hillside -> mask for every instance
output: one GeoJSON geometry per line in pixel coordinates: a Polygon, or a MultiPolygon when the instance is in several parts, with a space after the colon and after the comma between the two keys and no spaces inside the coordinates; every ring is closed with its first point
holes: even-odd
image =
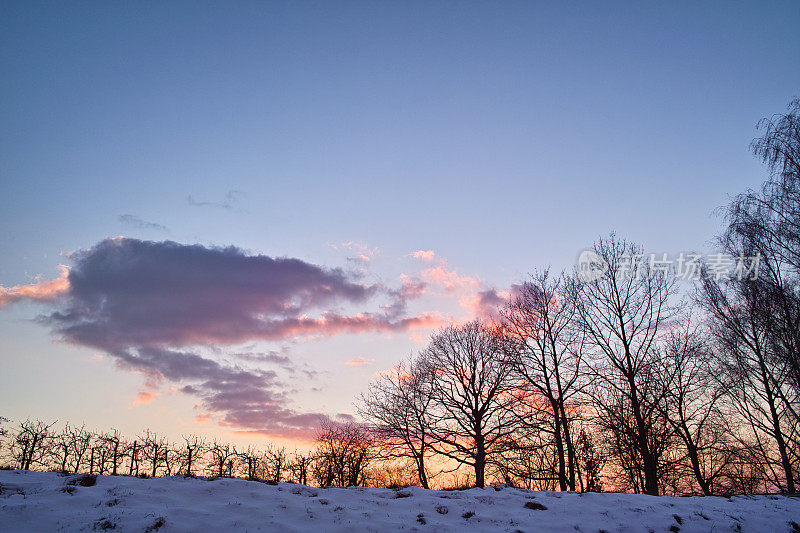
{"type": "Polygon", "coordinates": [[[39,472],[0,471],[0,531],[260,531],[483,531],[648,531],[715,532],[730,531],[800,531],[792,521],[800,522],[800,498],[780,496],[746,496],[730,498],[683,498],[620,494],[585,494],[529,491],[499,486],[461,491],[430,491],[412,487],[398,490],[366,488],[339,488],[321,489],[286,483],[276,485],[235,479],[210,480],[178,477],[149,479],[101,476],[94,479],[39,472]]]}

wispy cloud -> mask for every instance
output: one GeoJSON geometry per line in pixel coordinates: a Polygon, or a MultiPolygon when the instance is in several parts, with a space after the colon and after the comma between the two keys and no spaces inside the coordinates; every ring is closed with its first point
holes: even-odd
{"type": "Polygon", "coordinates": [[[242,212],[240,205],[241,200],[245,194],[243,191],[237,190],[230,190],[222,201],[215,202],[213,201],[196,201],[192,195],[187,196],[187,200],[188,204],[197,207],[208,207],[217,208],[229,211],[242,212]]]}
{"type": "Polygon", "coordinates": [[[433,262],[435,254],[433,250],[418,250],[411,253],[410,255],[415,258],[421,260],[425,262],[433,262]]]}
{"type": "Polygon", "coordinates": [[[361,357],[357,357],[342,363],[349,366],[368,366],[374,364],[375,359],[365,359],[361,357]]]}
{"type": "Polygon", "coordinates": [[[127,214],[123,214],[118,217],[119,222],[136,228],[143,229],[163,231],[169,231],[166,226],[156,223],[144,220],[135,215],[127,214]]]}
{"type": "Polygon", "coordinates": [[[332,244],[328,245],[337,250],[345,250],[353,253],[354,255],[348,257],[347,260],[363,263],[369,263],[379,252],[378,248],[369,246],[365,243],[353,241],[348,241],[337,244],[332,244]]]}

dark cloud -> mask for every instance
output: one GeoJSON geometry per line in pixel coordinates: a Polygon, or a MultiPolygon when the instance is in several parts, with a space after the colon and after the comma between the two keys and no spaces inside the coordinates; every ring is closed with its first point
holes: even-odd
{"type": "Polygon", "coordinates": [[[495,320],[499,318],[500,309],[506,305],[508,301],[519,293],[520,285],[512,284],[507,291],[499,292],[494,288],[490,288],[477,292],[473,300],[471,300],[470,305],[475,316],[490,320],[495,320]]]}
{"type": "MultiPolygon", "coordinates": [[[[288,436],[309,435],[322,415],[315,413],[300,413],[288,407],[291,403],[275,371],[243,369],[236,364],[219,362],[212,357],[223,346],[239,345],[244,342],[372,331],[394,331],[438,325],[438,317],[428,315],[405,317],[405,300],[418,294],[421,288],[410,283],[398,290],[361,283],[355,275],[290,258],[249,255],[235,247],[220,248],[119,238],[106,240],[89,249],[73,253],[61,309],[43,318],[68,342],[100,349],[115,357],[122,366],[147,374],[151,380],[165,380],[181,384],[183,392],[200,397],[203,409],[216,415],[223,424],[259,433],[288,436]],[[372,305],[378,310],[346,314],[341,307],[362,308],[372,305]],[[380,299],[390,301],[379,306],[380,299]]],[[[279,352],[231,352],[240,361],[274,363],[286,369],[293,368],[289,358],[279,352]]]]}
{"type": "Polygon", "coordinates": [[[196,396],[201,400],[203,410],[217,414],[221,424],[237,428],[245,428],[270,436],[309,438],[325,415],[318,413],[299,413],[285,405],[292,403],[283,390],[283,384],[274,371],[246,370],[233,366],[227,366],[208,358],[190,352],[148,347],[140,347],[120,350],[112,353],[120,366],[144,373],[157,382],[163,379],[173,382],[192,382],[180,388],[182,392],[196,396]]]}
{"type": "Polygon", "coordinates": [[[245,361],[264,363],[273,363],[283,367],[288,367],[291,371],[293,363],[289,356],[276,351],[270,351],[268,352],[239,352],[231,354],[238,359],[245,361]]]}

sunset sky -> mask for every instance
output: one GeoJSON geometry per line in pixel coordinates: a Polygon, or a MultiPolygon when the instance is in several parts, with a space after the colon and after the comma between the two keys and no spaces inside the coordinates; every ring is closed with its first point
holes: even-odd
{"type": "Polygon", "coordinates": [[[0,416],[66,421],[135,434],[146,426],[172,437],[191,432],[238,441],[284,439],[292,444],[308,438],[321,416],[354,416],[354,401],[374,376],[420,348],[438,325],[487,313],[509,287],[537,267],[570,268],[581,250],[612,230],[654,252],[709,250],[720,223],[714,211],[732,195],[763,182],[764,169],[747,151],[759,118],[780,112],[800,90],[800,2],[686,4],[558,2],[399,2],[73,3],[5,2],[0,9],[0,252],[0,416]]]}

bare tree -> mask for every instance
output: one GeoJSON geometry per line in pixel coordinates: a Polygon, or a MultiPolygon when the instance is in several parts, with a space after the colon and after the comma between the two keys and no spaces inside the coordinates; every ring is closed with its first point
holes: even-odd
{"type": "Polygon", "coordinates": [[[575,399],[581,388],[580,354],[583,338],[582,330],[577,327],[575,302],[566,291],[567,282],[563,274],[554,278],[545,270],[531,276],[530,280],[521,285],[507,306],[501,312],[502,331],[508,338],[507,362],[522,381],[522,387],[531,400],[525,403],[528,408],[523,412],[523,421],[540,429],[545,429],[552,435],[556,450],[558,483],[561,490],[576,490],[575,449],[569,425],[579,404],[575,399]]]}
{"type": "Polygon", "coordinates": [[[725,390],[714,377],[714,358],[706,338],[688,320],[682,328],[673,329],[665,341],[661,351],[662,377],[668,384],[663,405],[664,415],[683,445],[689,464],[690,471],[689,480],[693,477],[702,494],[711,496],[716,481],[724,475],[728,466],[727,460],[729,444],[727,440],[720,406],[725,390]]]}
{"type": "Polygon", "coordinates": [[[49,457],[53,438],[52,429],[53,423],[48,424],[39,420],[26,420],[20,423],[14,432],[10,446],[10,454],[19,469],[26,470],[39,466],[43,466],[49,457]]]}
{"type": "Polygon", "coordinates": [[[744,447],[754,446],[767,468],[772,480],[777,487],[790,492],[795,492],[796,449],[792,450],[792,441],[797,442],[798,427],[791,411],[793,402],[782,400],[798,393],[786,381],[786,362],[774,356],[770,349],[770,330],[762,303],[763,292],[759,290],[758,285],[746,280],[731,278],[718,280],[706,275],[703,279],[699,300],[712,318],[709,323],[716,342],[719,359],[718,367],[733,407],[743,422],[733,434],[744,447]]]}
{"type": "Polygon", "coordinates": [[[420,366],[435,376],[435,382],[431,389],[432,404],[433,442],[431,446],[436,452],[474,469],[476,486],[484,487],[487,463],[502,451],[504,444],[517,428],[517,420],[511,410],[516,398],[516,386],[511,369],[503,360],[503,334],[475,320],[462,326],[449,326],[435,334],[426,350],[420,356],[420,366]]]}
{"type": "Polygon", "coordinates": [[[72,463],[71,468],[74,473],[78,473],[81,469],[85,459],[87,459],[87,453],[90,453],[93,435],[90,431],[86,430],[84,426],[70,428],[68,425],[65,431],[69,432],[70,454],[72,458],[72,463]]]}
{"type": "Polygon", "coordinates": [[[375,437],[382,457],[386,459],[402,459],[407,458],[413,461],[420,485],[424,488],[429,488],[428,474],[426,468],[426,457],[430,453],[431,429],[432,375],[429,371],[412,361],[400,364],[371,383],[367,394],[361,396],[360,415],[369,422],[371,431],[375,437]]]}
{"type": "Polygon", "coordinates": [[[162,453],[162,462],[164,469],[164,475],[171,476],[178,473],[181,467],[182,452],[183,450],[175,447],[172,443],[165,441],[162,453]]]}
{"type": "Polygon", "coordinates": [[[316,436],[314,459],[312,467],[313,476],[321,487],[334,486],[355,486],[364,484],[368,466],[374,457],[373,444],[368,432],[361,426],[353,422],[345,423],[337,423],[329,421],[323,421],[322,425],[316,436]]]}
{"type": "Polygon", "coordinates": [[[253,480],[263,478],[266,471],[265,464],[266,459],[264,453],[252,446],[248,446],[244,451],[238,453],[240,463],[244,469],[244,474],[247,479],[253,480]]]}
{"type": "Polygon", "coordinates": [[[503,451],[494,459],[494,467],[498,478],[508,485],[533,490],[557,490],[559,486],[558,465],[557,454],[553,453],[553,441],[552,434],[543,428],[532,424],[528,421],[516,431],[504,446],[503,451]]]}
{"type": "Polygon", "coordinates": [[[756,270],[737,269],[732,274],[705,278],[698,298],[714,322],[713,331],[720,348],[734,406],[745,422],[742,433],[748,433],[749,443],[739,439],[742,446],[757,451],[773,483],[783,490],[794,492],[800,464],[800,100],[794,99],[789,106],[789,113],[761,122],[766,132],[752,143],[753,152],[768,165],[770,176],[760,191],[749,191],[736,197],[727,210],[728,227],[718,240],[724,252],[739,258],[757,257],[756,270]]]}
{"type": "Polygon", "coordinates": [[[288,471],[291,477],[291,480],[300,484],[307,485],[309,478],[309,472],[312,461],[312,457],[304,454],[295,452],[287,464],[288,471]]]}
{"type": "Polygon", "coordinates": [[[117,475],[125,457],[126,445],[120,434],[119,430],[115,429],[111,429],[110,431],[103,434],[100,437],[107,451],[108,460],[111,464],[110,473],[112,475],[117,475]]]}
{"type": "Polygon", "coordinates": [[[67,466],[71,457],[73,435],[69,425],[68,424],[57,434],[53,435],[51,446],[51,451],[52,457],[55,461],[55,465],[58,470],[63,473],[67,472],[67,466]]]}
{"type": "Polygon", "coordinates": [[[227,470],[229,477],[237,454],[235,446],[227,443],[222,443],[214,439],[213,443],[208,448],[210,465],[216,476],[223,477],[227,470]]]}
{"type": "Polygon", "coordinates": [[[277,482],[283,481],[287,473],[288,458],[284,447],[280,447],[268,446],[263,455],[264,457],[264,463],[267,477],[277,482]]]}
{"type": "Polygon", "coordinates": [[[587,366],[592,384],[592,396],[602,426],[612,433],[620,461],[641,472],[641,484],[637,488],[655,496],[659,493],[659,462],[665,450],[669,435],[658,407],[664,396],[665,388],[658,375],[656,346],[661,328],[671,315],[670,300],[675,291],[675,281],[665,273],[655,272],[647,262],[635,261],[643,255],[638,246],[616,238],[613,233],[609,239],[601,239],[592,250],[602,266],[601,275],[573,284],[577,307],[577,314],[593,358],[592,364],[587,366]],[[628,457],[622,454],[627,450],[632,454],[628,457]]]}
{"type": "Polygon", "coordinates": [[[201,459],[206,447],[202,439],[194,435],[185,435],[182,437],[183,441],[179,456],[181,468],[185,476],[194,476],[194,468],[201,459]]]}
{"type": "Polygon", "coordinates": [[[595,436],[584,428],[581,428],[578,434],[576,445],[576,458],[578,465],[577,472],[578,470],[580,488],[581,492],[602,492],[603,486],[601,475],[607,459],[595,441],[595,436]]]}
{"type": "Polygon", "coordinates": [[[165,458],[164,453],[168,445],[165,439],[147,429],[144,435],[139,439],[142,443],[140,450],[141,457],[150,463],[150,477],[157,477],[159,467],[163,467],[165,458]]]}
{"type": "Polygon", "coordinates": [[[142,443],[135,438],[129,445],[126,454],[129,459],[128,476],[139,476],[139,468],[142,456],[142,443]]]}
{"type": "Polygon", "coordinates": [[[11,420],[7,418],[0,416],[0,454],[4,453],[4,448],[8,446],[6,440],[9,435],[9,430],[4,426],[11,420]]]}
{"type": "Polygon", "coordinates": [[[770,176],[759,191],[749,191],[736,197],[727,210],[728,228],[721,238],[726,247],[759,254],[761,259],[758,275],[759,289],[768,296],[772,321],[770,325],[770,343],[775,356],[784,360],[787,365],[787,378],[793,382],[795,389],[800,389],[800,99],[796,98],[789,103],[789,113],[762,120],[759,125],[765,133],[751,144],[752,152],[768,166],[770,176]]]}

